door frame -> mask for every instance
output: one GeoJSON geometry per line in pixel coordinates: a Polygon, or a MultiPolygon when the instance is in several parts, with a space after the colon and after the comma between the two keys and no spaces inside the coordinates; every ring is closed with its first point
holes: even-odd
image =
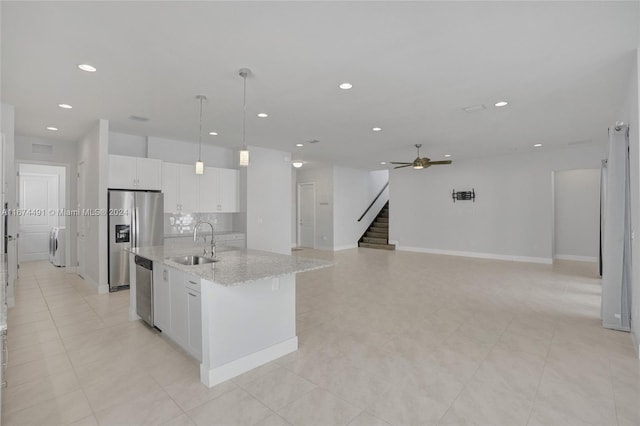
{"type": "MultiPolygon", "coordinates": [[[[65,195],[64,206],[59,206],[60,209],[71,210],[71,195],[72,191],[71,180],[71,167],[70,163],[64,163],[44,161],[26,160],[16,160],[16,172],[19,172],[21,164],[44,165],[50,166],[65,167],[65,195]]],[[[71,234],[71,224],[72,217],[69,215],[65,215],[64,223],[67,233],[68,241],[65,247],[65,257],[67,265],[64,269],[66,273],[75,273],[76,269],[75,265],[71,265],[71,249],[70,242],[74,238],[71,234]]],[[[20,198],[20,181],[19,176],[16,176],[16,201],[19,202],[20,198]]],[[[19,241],[19,236],[16,240],[17,245],[19,241]]],[[[16,223],[16,227],[18,227],[19,223],[16,223]]],[[[16,256],[18,249],[16,246],[16,256]]]]}
{"type": "Polygon", "coordinates": [[[313,190],[313,202],[312,200],[313,222],[312,227],[313,233],[312,246],[311,248],[315,249],[316,245],[316,195],[315,182],[308,182],[306,183],[297,183],[297,246],[301,248],[301,205],[302,201],[301,192],[303,186],[310,186],[313,190]]]}

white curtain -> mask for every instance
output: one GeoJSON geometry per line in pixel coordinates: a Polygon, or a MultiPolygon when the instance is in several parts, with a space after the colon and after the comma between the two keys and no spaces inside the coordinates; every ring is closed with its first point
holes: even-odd
{"type": "Polygon", "coordinates": [[[602,236],[602,304],[601,311],[603,326],[607,328],[626,331],[630,331],[631,313],[631,228],[630,203],[629,148],[628,126],[609,129],[609,156],[606,166],[606,176],[603,180],[605,192],[603,198],[604,208],[602,236]]]}

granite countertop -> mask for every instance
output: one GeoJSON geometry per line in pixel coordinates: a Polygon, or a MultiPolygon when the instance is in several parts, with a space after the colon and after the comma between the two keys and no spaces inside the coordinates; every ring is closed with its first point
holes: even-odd
{"type": "MultiPolygon", "coordinates": [[[[164,237],[167,238],[193,237],[193,231],[181,233],[165,234],[164,237]]],[[[236,231],[219,231],[221,232],[216,231],[216,237],[220,236],[235,235],[240,235],[244,236],[245,234],[244,232],[236,231]]],[[[212,232],[203,230],[202,232],[198,232],[198,236],[207,235],[205,236],[210,236],[212,232]]]]}
{"type": "Polygon", "coordinates": [[[166,265],[209,281],[225,286],[231,286],[280,276],[295,273],[309,271],[331,266],[334,264],[325,260],[278,254],[264,251],[241,249],[234,249],[218,247],[215,253],[220,262],[201,265],[187,266],[166,259],[172,257],[190,255],[202,253],[202,245],[191,245],[172,247],[159,246],[135,248],[129,249],[133,253],[156,262],[161,262],[166,265]]]}
{"type": "Polygon", "coordinates": [[[0,331],[7,330],[7,306],[6,295],[7,289],[6,285],[7,279],[8,268],[6,255],[3,255],[0,262],[0,275],[3,288],[0,291],[0,331]]]}

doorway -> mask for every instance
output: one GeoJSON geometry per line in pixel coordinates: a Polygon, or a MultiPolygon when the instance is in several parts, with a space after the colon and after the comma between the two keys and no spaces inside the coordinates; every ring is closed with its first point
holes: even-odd
{"type": "Polygon", "coordinates": [[[315,183],[300,183],[298,186],[298,210],[298,233],[297,231],[298,239],[297,243],[298,247],[315,248],[315,183]]]}
{"type": "Polygon", "coordinates": [[[600,177],[601,173],[599,169],[575,169],[554,172],[553,180],[554,184],[554,234],[553,249],[554,259],[594,262],[598,262],[599,250],[600,206],[600,177]]]}
{"type": "Polygon", "coordinates": [[[18,263],[26,261],[45,260],[49,259],[49,236],[53,227],[61,227],[64,235],[65,217],[59,210],[65,207],[66,193],[66,167],[37,164],[18,164],[18,196],[20,212],[18,219],[19,238],[18,243],[18,263]]]}

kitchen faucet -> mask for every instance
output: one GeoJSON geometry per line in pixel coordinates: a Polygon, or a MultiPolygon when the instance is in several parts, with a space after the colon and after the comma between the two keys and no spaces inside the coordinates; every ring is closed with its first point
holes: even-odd
{"type": "MultiPolygon", "coordinates": [[[[198,221],[194,227],[193,240],[195,243],[197,240],[197,232],[200,225],[205,224],[209,225],[211,228],[211,244],[210,253],[212,258],[215,258],[215,252],[216,248],[214,228],[210,222],[204,221],[198,221]]],[[[204,253],[204,257],[208,254],[205,246],[204,253]]],[[[203,239],[206,244],[206,234],[203,239]]]]}

